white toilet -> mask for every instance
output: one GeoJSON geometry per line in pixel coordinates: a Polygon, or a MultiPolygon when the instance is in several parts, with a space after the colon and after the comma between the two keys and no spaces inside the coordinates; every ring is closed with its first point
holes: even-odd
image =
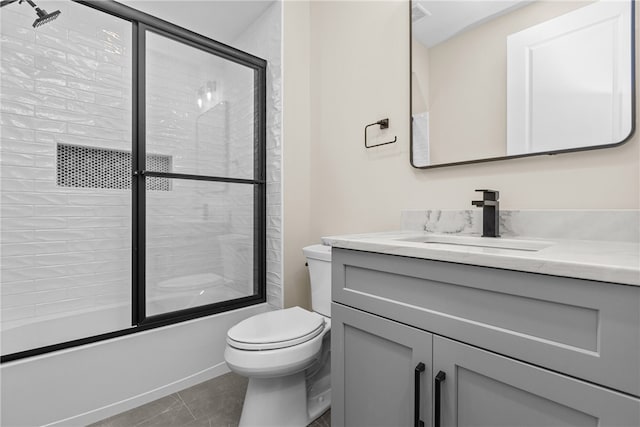
{"type": "Polygon", "coordinates": [[[233,326],[227,333],[227,345],[225,351],[225,361],[231,370],[250,379],[248,385],[239,427],[288,426],[307,426],[329,408],[331,399],[330,372],[331,247],[321,245],[314,245],[302,249],[308,261],[312,294],[312,312],[296,307],[255,315],[233,326]]]}

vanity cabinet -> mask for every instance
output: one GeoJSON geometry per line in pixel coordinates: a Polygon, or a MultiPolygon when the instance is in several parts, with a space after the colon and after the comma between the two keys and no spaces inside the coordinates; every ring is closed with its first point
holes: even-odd
{"type": "MultiPolygon", "coordinates": [[[[332,304],[332,402],[347,402],[341,407],[340,416],[341,422],[335,425],[354,426],[381,427],[414,425],[416,399],[418,403],[418,418],[422,420],[430,420],[432,334],[424,331],[360,311],[347,308],[336,304],[332,304]]],[[[334,403],[332,412],[334,418],[336,407],[334,403]]]]}
{"type": "Polygon", "coordinates": [[[640,401],[601,387],[490,352],[434,335],[433,344],[433,372],[443,372],[447,375],[441,385],[441,426],[516,426],[525,427],[558,426],[592,427],[603,426],[640,426],[640,401]]]}
{"type": "Polygon", "coordinates": [[[419,379],[420,415],[426,426],[437,426],[433,412],[439,409],[441,426],[483,425],[488,426],[559,426],[640,426],[640,287],[629,286],[344,249],[334,247],[332,257],[332,426],[414,426],[415,367],[421,362],[426,366],[419,379]],[[440,405],[436,406],[435,379],[440,370],[446,375],[440,383],[440,405]]]}

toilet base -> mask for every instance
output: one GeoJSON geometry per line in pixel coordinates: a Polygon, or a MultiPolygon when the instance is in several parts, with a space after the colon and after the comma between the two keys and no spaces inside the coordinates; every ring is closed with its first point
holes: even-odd
{"type": "Polygon", "coordinates": [[[240,419],[239,427],[304,427],[308,425],[325,412],[329,408],[331,401],[331,387],[321,387],[315,392],[308,393],[305,378],[305,371],[291,375],[274,378],[250,378],[240,419]]]}
{"type": "Polygon", "coordinates": [[[250,378],[240,420],[239,427],[279,426],[286,427],[295,427],[306,426],[308,419],[306,401],[305,373],[304,371],[291,375],[273,378],[250,378]]]}
{"type": "Polygon", "coordinates": [[[331,400],[331,389],[329,388],[317,394],[309,396],[307,402],[308,418],[307,425],[311,423],[322,415],[330,408],[331,400]]]}

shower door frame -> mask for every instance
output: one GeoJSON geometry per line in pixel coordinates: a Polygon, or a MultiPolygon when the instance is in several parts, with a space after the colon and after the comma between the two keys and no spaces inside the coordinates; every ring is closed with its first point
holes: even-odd
{"type": "Polygon", "coordinates": [[[136,333],[151,329],[266,302],[266,73],[267,61],[263,59],[111,0],[72,0],[72,1],[130,22],[132,33],[132,167],[132,234],[131,327],[96,335],[22,351],[1,356],[0,363],[12,361],[136,333]],[[250,179],[160,172],[145,170],[146,113],[145,98],[145,32],[152,32],[254,70],[254,178],[250,179]],[[253,256],[253,273],[254,295],[150,316],[146,316],[145,255],[145,177],[157,177],[252,185],[254,189],[253,256]]]}

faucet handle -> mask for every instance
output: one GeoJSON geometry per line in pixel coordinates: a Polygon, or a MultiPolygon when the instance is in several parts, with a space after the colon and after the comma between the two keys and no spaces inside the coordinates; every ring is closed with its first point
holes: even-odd
{"type": "Polygon", "coordinates": [[[496,201],[499,199],[499,191],[495,190],[485,189],[477,189],[474,191],[478,192],[482,192],[483,194],[483,200],[487,200],[496,201]]]}

